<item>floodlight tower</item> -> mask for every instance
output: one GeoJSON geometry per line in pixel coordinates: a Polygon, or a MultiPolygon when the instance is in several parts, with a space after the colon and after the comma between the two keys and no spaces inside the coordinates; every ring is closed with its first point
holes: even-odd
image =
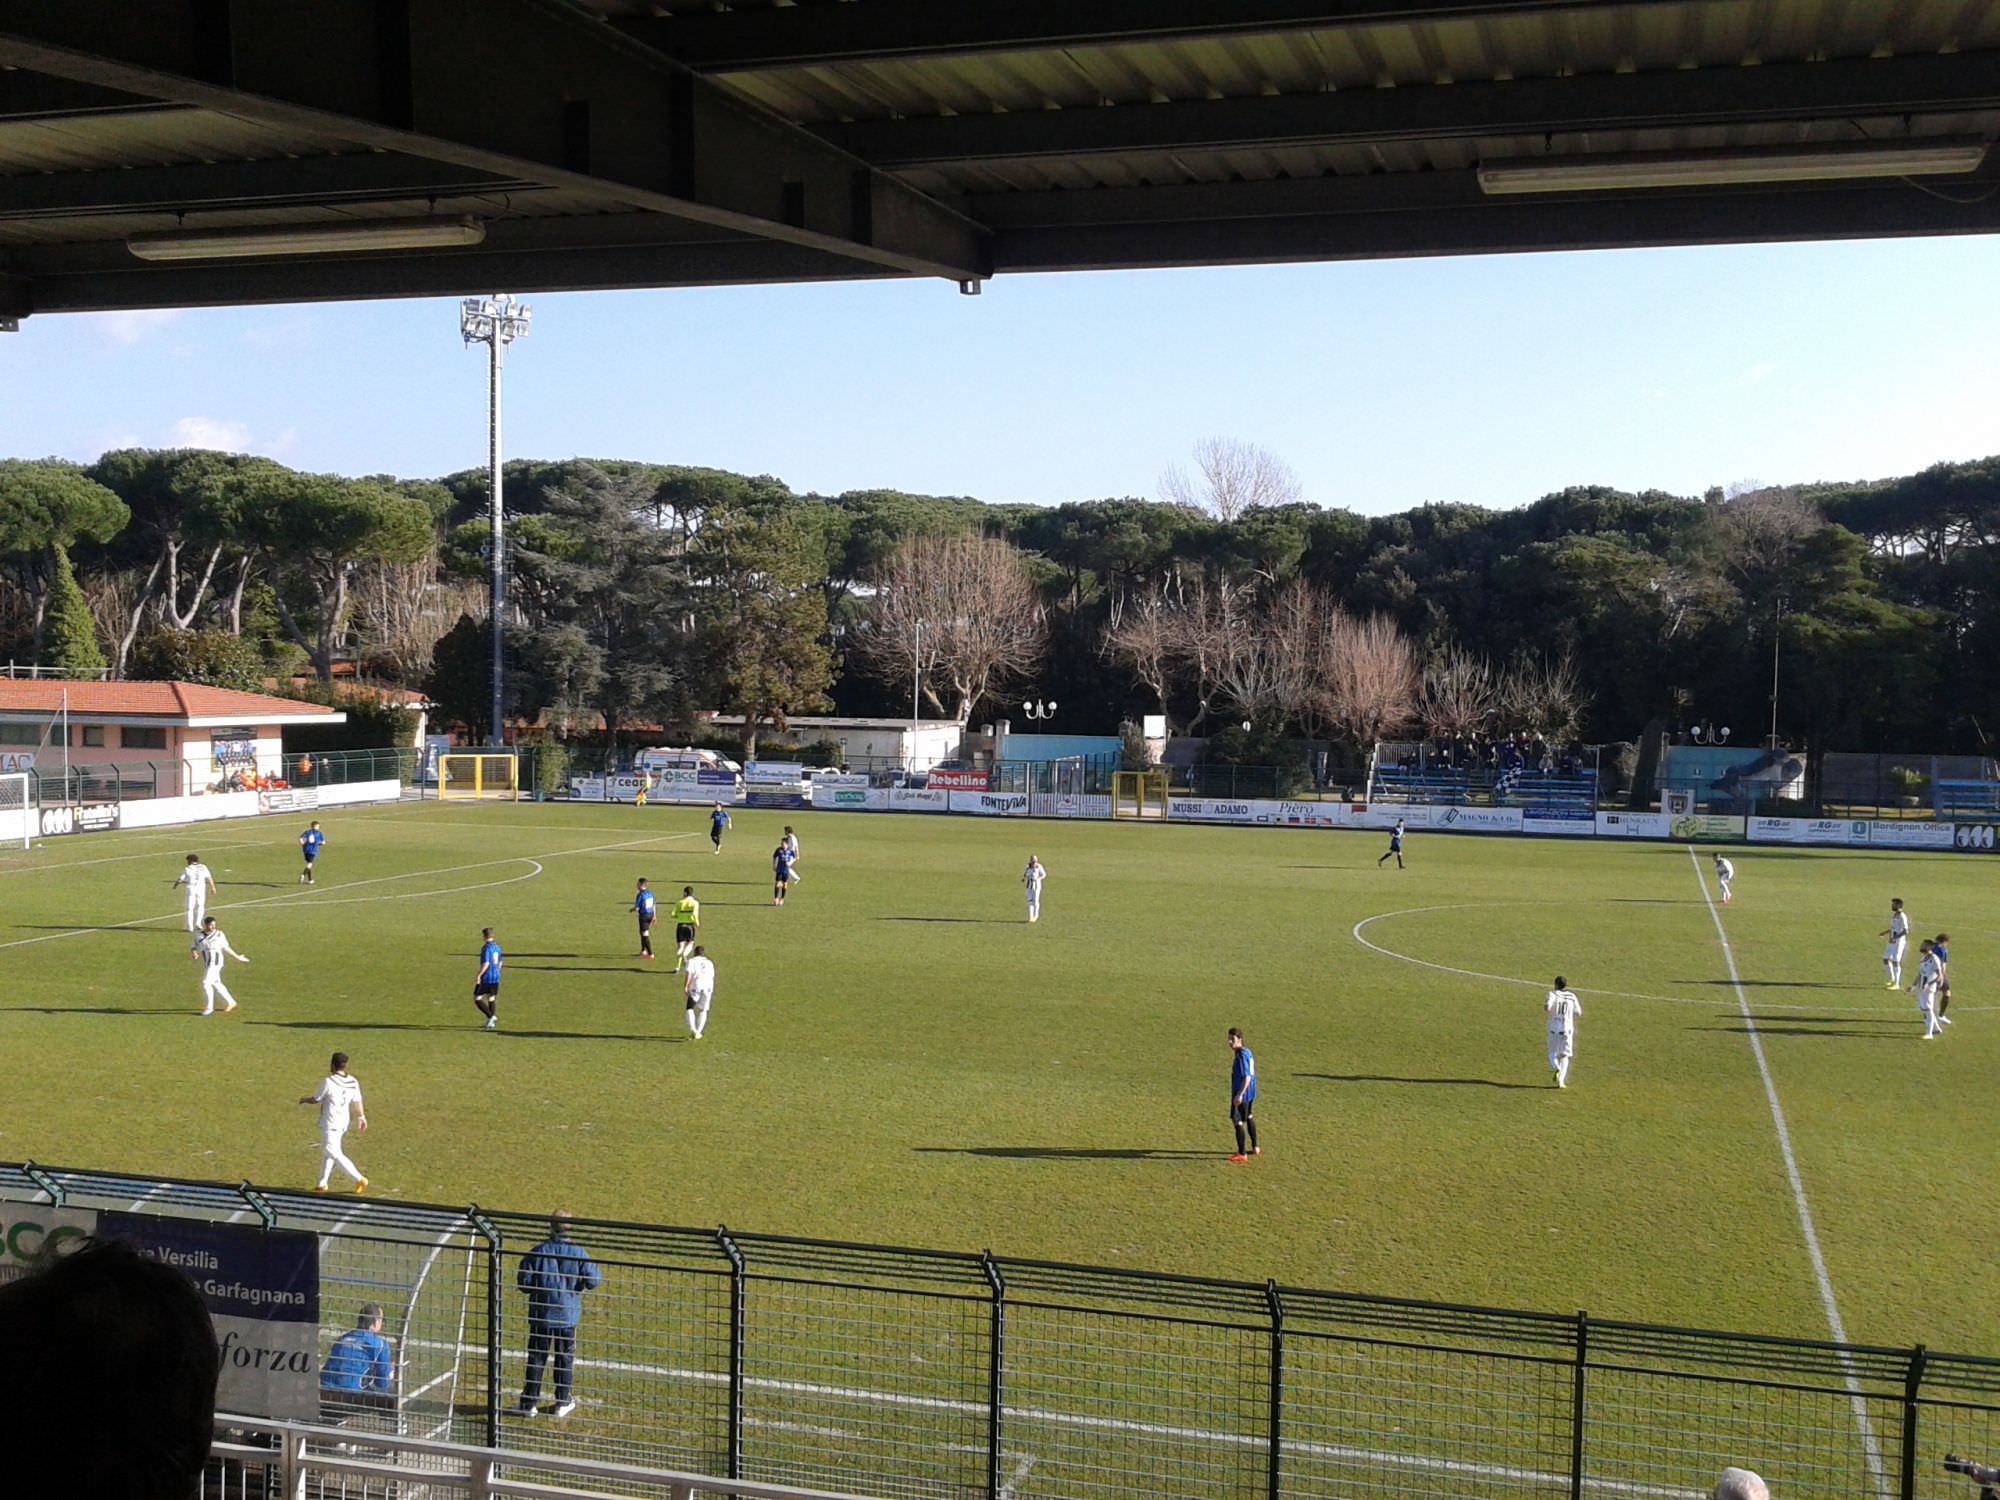
{"type": "Polygon", "coordinates": [[[492,651],[491,716],[488,743],[498,747],[502,742],[503,685],[504,524],[502,497],[501,418],[501,383],[504,345],[527,334],[532,314],[530,307],[509,294],[492,297],[464,299],[461,306],[461,333],[466,344],[485,343],[489,350],[489,456],[491,608],[492,651]]]}

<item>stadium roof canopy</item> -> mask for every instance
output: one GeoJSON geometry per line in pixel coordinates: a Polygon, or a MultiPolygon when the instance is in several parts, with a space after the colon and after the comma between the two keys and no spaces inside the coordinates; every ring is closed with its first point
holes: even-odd
{"type": "Polygon", "coordinates": [[[800,0],[310,0],[0,0],[0,313],[461,293],[935,275],[968,285],[1005,272],[1977,232],[1999,226],[2000,0],[800,0]]]}

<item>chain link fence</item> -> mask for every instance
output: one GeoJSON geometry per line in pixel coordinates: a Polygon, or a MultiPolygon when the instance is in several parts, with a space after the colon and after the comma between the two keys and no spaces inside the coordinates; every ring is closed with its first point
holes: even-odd
{"type": "Polygon", "coordinates": [[[517,1454],[592,1458],[919,1500],[1101,1500],[1138,1496],[1462,1500],[1474,1496],[1697,1500],[1730,1462],[1757,1468],[1787,1500],[1974,1500],[1940,1465],[1948,1450],[1984,1461],[2000,1455],[2000,1360],[1415,1301],[945,1252],[578,1219],[569,1231],[602,1273],[577,1330],[573,1415],[519,1410],[531,1328],[517,1273],[550,1228],[545,1217],[0,1164],[0,1200],[257,1222],[320,1236],[322,1353],[365,1302],[380,1304],[398,1368],[393,1392],[379,1399],[326,1392],[321,1417],[355,1429],[494,1444],[517,1454]]]}

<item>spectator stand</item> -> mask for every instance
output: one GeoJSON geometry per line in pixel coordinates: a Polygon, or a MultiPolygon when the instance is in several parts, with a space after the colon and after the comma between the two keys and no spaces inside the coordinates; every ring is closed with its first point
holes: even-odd
{"type": "Polygon", "coordinates": [[[1575,745],[1559,748],[1524,737],[1491,741],[1415,741],[1378,743],[1372,756],[1367,798],[1368,802],[1513,807],[1529,810],[1594,811],[1600,803],[1600,748],[1575,745]]]}

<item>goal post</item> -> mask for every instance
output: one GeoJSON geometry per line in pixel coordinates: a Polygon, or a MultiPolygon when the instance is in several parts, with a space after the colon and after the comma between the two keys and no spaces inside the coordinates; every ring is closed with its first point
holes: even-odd
{"type": "Polygon", "coordinates": [[[517,799],[519,794],[518,759],[511,753],[445,752],[437,757],[437,795],[440,800],[517,799]]]}
{"type": "Polygon", "coordinates": [[[1132,818],[1165,820],[1169,815],[1169,777],[1166,770],[1118,771],[1112,777],[1112,814],[1114,818],[1132,818]]]}
{"type": "Polygon", "coordinates": [[[0,846],[18,841],[23,848],[31,847],[38,823],[38,799],[36,793],[34,772],[18,771],[0,774],[0,846]]]}

